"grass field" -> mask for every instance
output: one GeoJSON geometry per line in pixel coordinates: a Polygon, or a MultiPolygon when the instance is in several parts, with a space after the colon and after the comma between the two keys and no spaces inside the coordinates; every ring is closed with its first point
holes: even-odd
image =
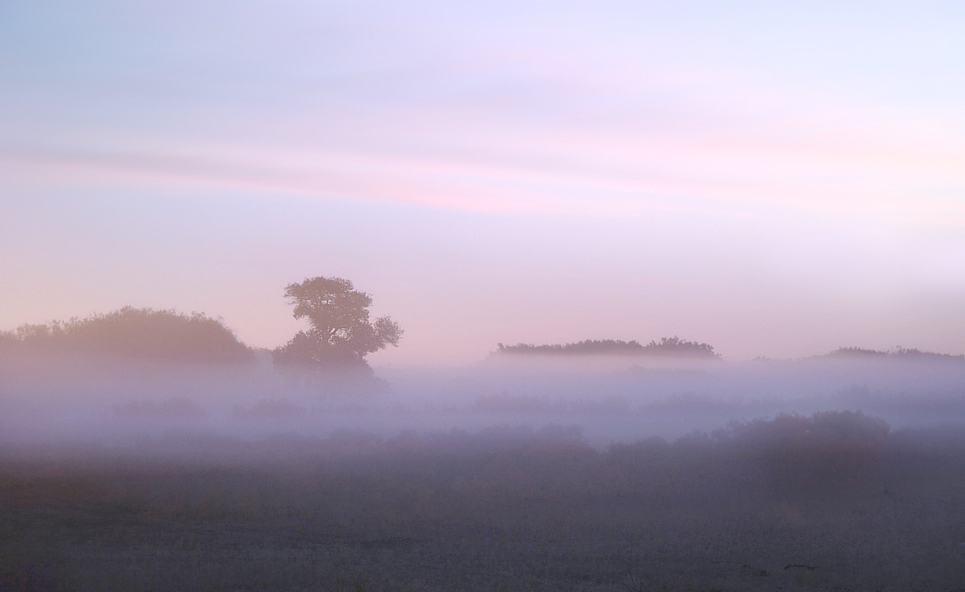
{"type": "Polygon", "coordinates": [[[255,442],[178,433],[130,447],[78,446],[68,449],[5,449],[0,464],[0,590],[636,590],[965,590],[965,435],[956,431],[893,431],[881,422],[855,413],[826,413],[811,417],[783,416],[671,441],[654,439],[600,449],[589,447],[575,429],[496,428],[479,433],[403,434],[388,440],[360,433],[345,433],[322,439],[290,436],[255,442]]]}

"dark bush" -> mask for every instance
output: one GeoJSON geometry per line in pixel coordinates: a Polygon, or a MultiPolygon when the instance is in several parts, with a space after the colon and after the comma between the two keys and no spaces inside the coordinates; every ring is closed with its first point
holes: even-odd
{"type": "Polygon", "coordinates": [[[99,355],[192,362],[239,362],[253,360],[253,352],[234,335],[221,321],[199,313],[188,315],[170,310],[141,309],[126,307],[116,311],[63,322],[57,321],[46,324],[23,325],[0,339],[0,344],[34,353],[99,355]]]}
{"type": "Polygon", "coordinates": [[[875,481],[889,452],[890,428],[884,421],[855,412],[828,411],[814,414],[810,417],[782,414],[770,420],[760,419],[744,423],[733,424],[724,435],[738,456],[748,460],[752,469],[763,472],[764,478],[772,485],[782,489],[826,488],[866,484],[875,481]]]}

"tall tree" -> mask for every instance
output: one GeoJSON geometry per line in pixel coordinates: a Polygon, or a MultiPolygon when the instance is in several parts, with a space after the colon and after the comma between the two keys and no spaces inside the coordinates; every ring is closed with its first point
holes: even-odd
{"type": "Polygon", "coordinates": [[[293,314],[296,319],[308,319],[311,329],[297,333],[286,345],[274,351],[274,358],[278,363],[337,369],[341,368],[366,367],[365,355],[382,349],[389,345],[397,346],[404,331],[387,315],[370,322],[369,308],[372,304],[372,297],[368,294],[354,289],[352,282],[339,277],[321,277],[307,278],[303,282],[289,284],[285,291],[286,300],[294,306],[293,314]]]}

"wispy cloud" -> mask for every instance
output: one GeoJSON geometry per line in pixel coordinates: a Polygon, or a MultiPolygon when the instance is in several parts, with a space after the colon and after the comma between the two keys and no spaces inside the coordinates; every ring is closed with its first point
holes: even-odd
{"type": "Polygon", "coordinates": [[[338,142],[322,139],[307,147],[300,142],[259,145],[192,141],[188,133],[172,140],[145,136],[117,140],[98,150],[73,141],[74,146],[7,146],[0,159],[40,164],[37,183],[59,178],[51,169],[84,169],[102,175],[105,183],[116,174],[241,186],[279,192],[400,201],[450,208],[490,211],[547,211],[625,215],[653,209],[692,208],[733,215],[753,208],[788,208],[825,214],[911,220],[924,223],[961,224],[965,205],[952,198],[965,184],[964,154],[947,138],[909,138],[897,131],[864,128],[811,132],[794,130],[792,121],[753,132],[665,129],[654,132],[618,129],[614,126],[580,129],[487,125],[483,122],[451,125],[452,118],[419,114],[418,125],[380,121],[381,135],[370,139],[368,145],[340,149],[338,142]],[[400,147],[397,138],[410,139],[400,147]]]}

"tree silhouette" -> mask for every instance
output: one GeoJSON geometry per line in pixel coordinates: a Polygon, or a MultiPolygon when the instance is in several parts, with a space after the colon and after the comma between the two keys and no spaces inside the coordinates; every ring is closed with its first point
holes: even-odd
{"type": "Polygon", "coordinates": [[[286,300],[294,306],[293,314],[296,319],[306,318],[311,326],[309,330],[299,332],[284,346],[272,352],[277,363],[332,369],[368,368],[363,356],[384,348],[390,344],[396,347],[404,332],[389,316],[383,316],[370,323],[368,309],[372,304],[372,297],[367,293],[355,290],[351,281],[340,278],[319,277],[307,278],[303,282],[289,284],[285,291],[286,300]]]}

